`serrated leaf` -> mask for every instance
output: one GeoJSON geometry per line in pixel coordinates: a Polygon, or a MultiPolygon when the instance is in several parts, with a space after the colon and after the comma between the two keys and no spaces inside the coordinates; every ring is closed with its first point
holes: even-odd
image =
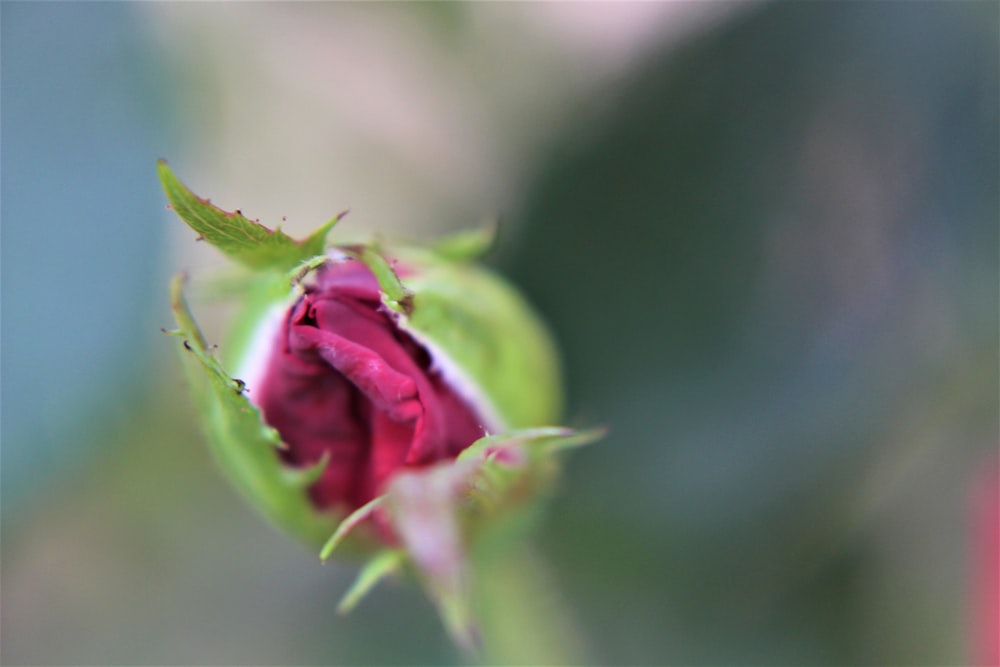
{"type": "Polygon", "coordinates": [[[273,230],[255,221],[249,220],[239,212],[227,212],[191,192],[173,173],[165,161],[159,160],[157,167],[163,189],[174,211],[203,239],[237,262],[256,270],[277,270],[286,271],[306,260],[323,253],[327,234],[346,212],[337,215],[306,238],[298,241],[279,230],[273,230]]]}
{"type": "Polygon", "coordinates": [[[268,519],[314,548],[318,548],[336,525],[337,517],[319,512],[311,503],[303,483],[312,474],[316,474],[319,465],[305,469],[299,474],[291,474],[276,452],[282,443],[276,431],[265,424],[259,411],[244,395],[242,381],[230,376],[215,357],[195,321],[183,295],[183,276],[176,276],[171,285],[171,306],[179,329],[171,334],[181,338],[181,352],[196,407],[200,413],[210,447],[217,462],[241,493],[268,519]]]}

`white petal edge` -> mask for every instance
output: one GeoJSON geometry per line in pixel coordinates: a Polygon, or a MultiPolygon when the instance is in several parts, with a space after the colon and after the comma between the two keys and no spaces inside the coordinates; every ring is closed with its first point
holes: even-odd
{"type": "Polygon", "coordinates": [[[234,377],[241,379],[245,384],[248,398],[252,404],[257,405],[254,389],[262,381],[273,352],[276,339],[284,323],[288,310],[294,303],[297,296],[293,293],[287,299],[270,306],[256,326],[249,343],[237,365],[234,377]]]}

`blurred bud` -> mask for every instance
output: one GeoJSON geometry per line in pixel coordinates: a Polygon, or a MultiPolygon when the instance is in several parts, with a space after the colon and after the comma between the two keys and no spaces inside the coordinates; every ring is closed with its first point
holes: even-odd
{"type": "Polygon", "coordinates": [[[471,542],[497,525],[509,526],[511,516],[526,517],[553,486],[556,450],[595,439],[600,434],[547,426],[558,419],[561,400],[555,349],[542,323],[512,287],[466,257],[484,246],[482,235],[468,234],[428,250],[354,245],[326,248],[325,236],[339,216],[301,242],[195,197],[161,162],[160,176],[173,209],[203,238],[255,273],[245,281],[245,308],[228,353],[238,377],[231,376],[204,339],[183,298],[180,278],[174,282],[172,302],[195,397],[217,460],[243,494],[276,524],[321,549],[323,560],[347,538],[356,550],[376,552],[341,606],[349,609],[379,578],[408,566],[413,569],[437,604],[453,637],[464,646],[475,647],[467,556],[471,542]]]}

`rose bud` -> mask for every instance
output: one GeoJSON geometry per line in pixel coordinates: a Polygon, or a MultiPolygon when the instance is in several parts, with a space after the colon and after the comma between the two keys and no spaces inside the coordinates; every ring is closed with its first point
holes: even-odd
{"type": "Polygon", "coordinates": [[[543,329],[522,301],[496,277],[473,265],[456,264],[411,252],[410,260],[396,263],[395,272],[413,292],[408,305],[383,303],[383,292],[373,271],[362,261],[340,253],[317,268],[292,304],[256,332],[258,341],[239,376],[245,383],[250,402],[260,408],[265,422],[278,431],[285,447],[280,458],[296,469],[327,462],[308,492],[316,507],[342,515],[353,512],[382,493],[393,475],[453,458],[483,436],[525,426],[550,423],[555,419],[559,398],[553,350],[543,329]]]}
{"type": "Polygon", "coordinates": [[[553,485],[556,450],[595,440],[601,433],[550,426],[559,416],[561,395],[555,349],[543,324],[518,293],[498,276],[468,260],[485,247],[483,234],[463,234],[429,249],[359,245],[327,247],[326,236],[340,215],[301,241],[214,206],[190,192],[161,161],[158,171],[172,209],[203,239],[252,272],[240,278],[245,304],[229,341],[218,350],[205,339],[183,297],[183,277],[175,278],[170,295],[184,364],[211,449],[226,474],[248,500],[275,524],[318,549],[323,560],[346,539],[359,551],[376,551],[341,604],[348,609],[381,577],[410,565],[438,607],[446,625],[458,644],[473,648],[479,635],[472,620],[470,544],[495,526],[507,537],[553,485]]]}

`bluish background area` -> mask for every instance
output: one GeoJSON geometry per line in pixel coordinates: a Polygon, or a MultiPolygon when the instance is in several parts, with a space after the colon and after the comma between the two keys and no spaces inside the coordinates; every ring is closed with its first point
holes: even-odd
{"type": "Polygon", "coordinates": [[[3,137],[2,186],[3,242],[2,252],[4,505],[28,502],[31,495],[48,493],[45,483],[107,452],[108,421],[121,417],[135,397],[152,387],[151,325],[163,304],[160,287],[166,274],[164,230],[156,215],[162,197],[149,172],[169,133],[168,108],[159,65],[145,46],[132,9],[123,4],[4,3],[2,32],[3,137]]]}
{"type": "MultiPolygon", "coordinates": [[[[350,205],[348,224],[413,238],[480,223],[474,212],[502,213],[501,243],[489,262],[519,285],[549,321],[563,348],[572,424],[608,424],[608,439],[573,454],[538,543],[587,641],[592,664],[971,664],[982,654],[972,637],[983,573],[976,570],[975,489],[1000,478],[998,447],[999,9],[995,3],[640,3],[560,5],[509,3],[4,3],[0,4],[2,372],[2,647],[4,664],[460,664],[431,606],[414,586],[387,584],[345,619],[334,608],[356,571],[342,562],[325,566],[262,522],[221,479],[203,445],[174,358],[164,291],[169,274],[189,268],[200,277],[214,256],[163,209],[154,160],[164,155],[194,191],[272,224],[287,212],[290,232],[302,233],[350,205]]],[[[226,312],[195,298],[210,335],[222,330],[226,312]]]]}

